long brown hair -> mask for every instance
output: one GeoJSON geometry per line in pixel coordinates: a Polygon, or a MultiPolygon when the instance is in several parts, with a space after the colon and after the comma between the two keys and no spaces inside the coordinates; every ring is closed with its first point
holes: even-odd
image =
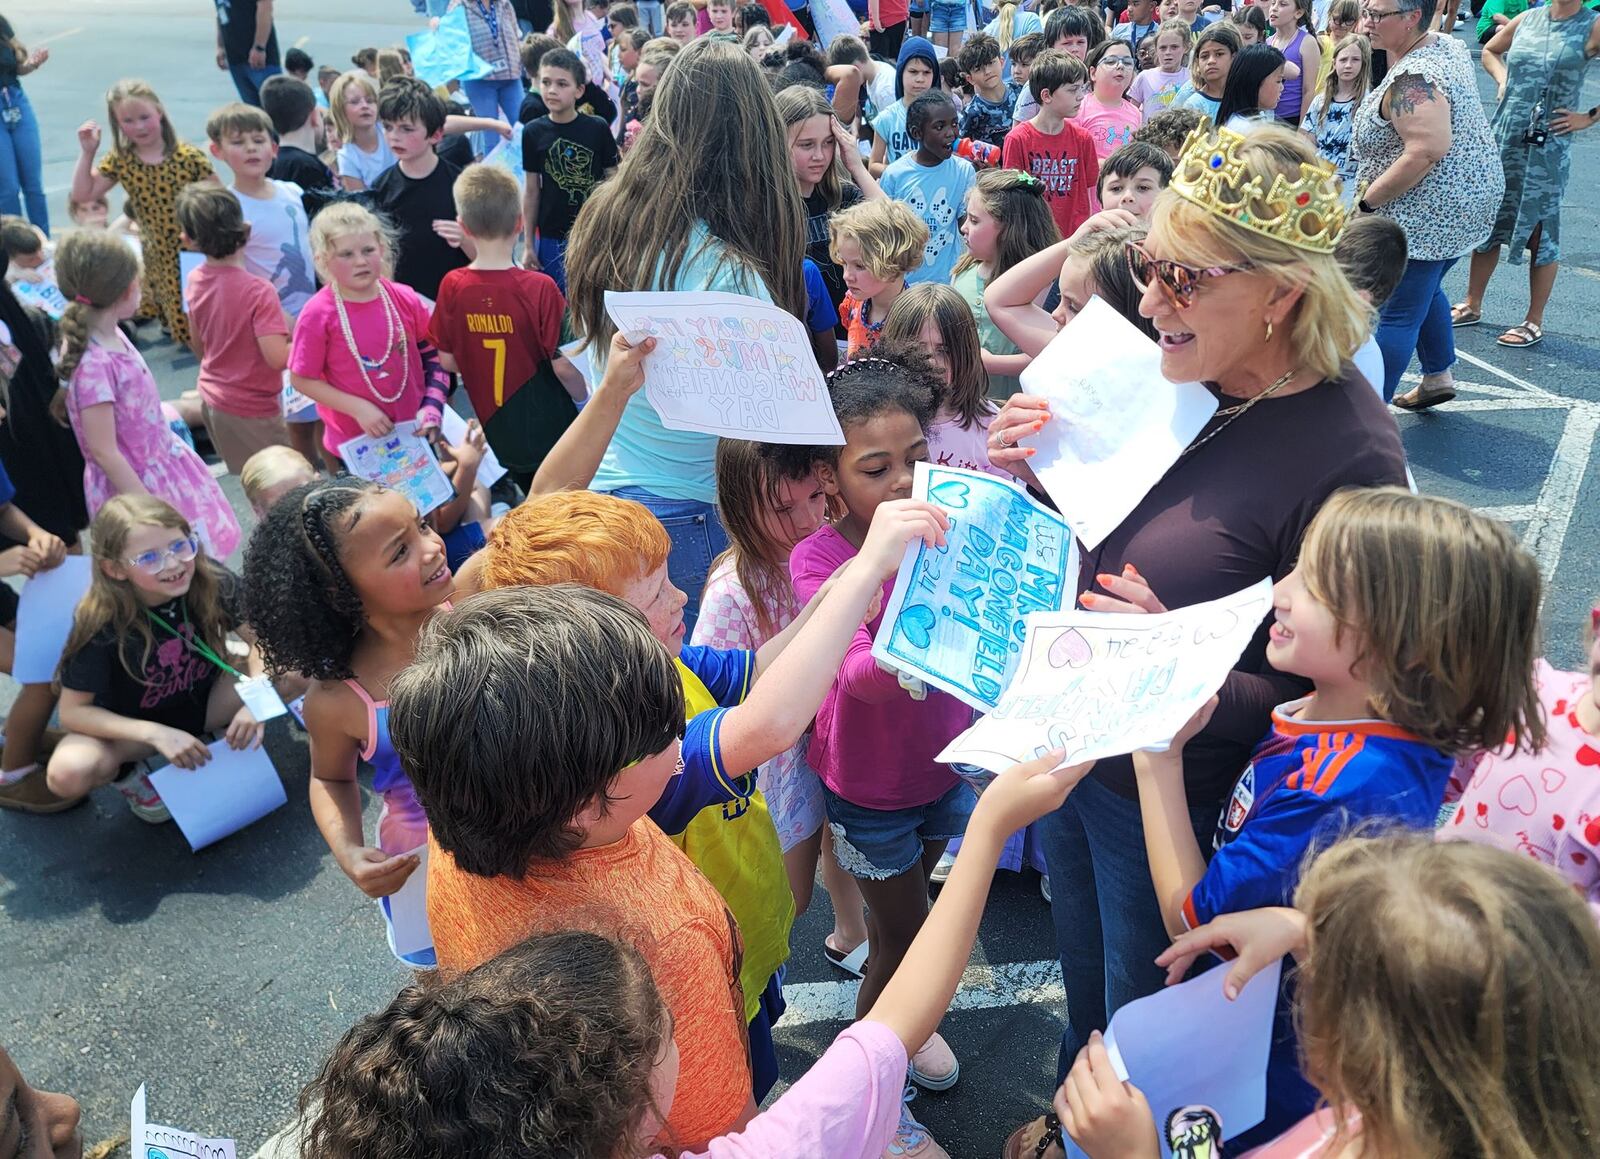
{"type": "Polygon", "coordinates": [[[764,283],[776,304],[798,318],[805,317],[806,297],[802,275],[805,246],[804,208],[791,171],[784,129],[769,89],[755,63],[736,45],[700,38],[680,52],[653,93],[653,111],[615,176],[597,188],[580,212],[570,237],[567,258],[569,300],[576,327],[591,348],[605,349],[614,331],[603,304],[605,290],[641,290],[674,285],[686,264],[705,250],[689,251],[693,226],[701,221],[722,250],[718,265],[764,283]]]}
{"type": "Polygon", "coordinates": [[[1339,1134],[1323,1154],[1339,1154],[1350,1111],[1359,1112],[1363,1154],[1418,1159],[1580,1159],[1600,1152],[1600,941],[1593,915],[1559,875],[1525,857],[1473,842],[1434,841],[1431,834],[1343,840],[1323,853],[1307,871],[1294,900],[1309,922],[1309,949],[1301,966],[1297,1018],[1306,1074],[1332,1106],[1339,1134]]]}
{"type": "Polygon", "coordinates": [[[132,247],[119,234],[108,231],[75,230],[67,234],[59,244],[55,260],[56,281],[60,290],[69,303],[58,325],[62,346],[55,371],[62,382],[70,382],[88,345],[93,315],[114,305],[140,277],[140,262],[132,247]]]}
{"type": "MultiPolygon", "coordinates": [[[[815,116],[829,117],[830,131],[834,113],[830,104],[820,91],[805,85],[792,85],[775,94],[776,108],[785,125],[785,148],[789,143],[789,130],[815,116]]],[[[838,209],[842,199],[842,188],[845,178],[842,165],[836,149],[834,161],[828,167],[815,189],[823,195],[829,211],[838,209]]]]}
{"type": "MultiPolygon", "coordinates": [[[[114,496],[100,509],[89,530],[95,564],[89,591],[79,603],[62,657],[71,657],[107,628],[118,641],[120,660],[131,679],[141,682],[156,642],[146,608],[130,581],[111,577],[104,566],[110,561],[127,568],[125,557],[128,537],[138,528],[152,526],[168,528],[192,536],[192,527],[180,512],[161,499],[144,493],[114,496]],[[135,664],[129,641],[139,641],[138,658],[135,664]]],[[[203,545],[196,557],[194,573],[185,600],[186,615],[198,641],[204,642],[217,654],[223,656],[230,622],[221,602],[219,575],[223,569],[204,554],[203,545]]]]}
{"type": "Polygon", "coordinates": [[[112,136],[112,147],[115,152],[132,156],[135,152],[133,146],[124,136],[116,117],[116,106],[124,100],[137,99],[147,101],[156,107],[160,114],[161,130],[165,157],[170,157],[177,149],[179,142],[177,135],[163,104],[151,86],[144,80],[131,78],[118,81],[106,94],[108,123],[112,136]]]}
{"type": "Polygon", "coordinates": [[[897,361],[894,350],[923,348],[921,333],[925,322],[932,320],[942,336],[950,369],[950,384],[938,390],[938,409],[956,414],[963,429],[969,429],[982,416],[995,413],[988,399],[989,378],[982,362],[981,344],[972,310],[951,286],[934,283],[920,283],[902,292],[886,315],[879,354],[897,361]]]}
{"type": "MultiPolygon", "coordinates": [[[[974,194],[997,225],[997,243],[989,278],[990,282],[1032,255],[1060,241],[1060,234],[1045,197],[1044,185],[1038,179],[1014,169],[991,169],[978,173],[974,194]]],[[[954,270],[956,276],[981,263],[969,250],[965,249],[954,270]]]]}
{"type": "Polygon", "coordinates": [[[724,438],[719,441],[715,458],[718,512],[731,544],[713,563],[712,571],[728,562],[753,606],[759,632],[768,640],[784,627],[771,614],[776,608],[786,624],[798,611],[788,568],[788,550],[768,533],[762,512],[771,512],[779,503],[778,487],[783,481],[804,479],[814,464],[808,448],[780,446],[724,438]]]}
{"type": "Polygon", "coordinates": [[[1339,80],[1333,68],[1333,64],[1340,52],[1349,47],[1357,47],[1362,59],[1362,66],[1355,83],[1352,106],[1359,107],[1371,86],[1372,68],[1372,53],[1370,41],[1364,34],[1352,33],[1342,38],[1330,51],[1328,74],[1322,90],[1323,100],[1323,113],[1324,119],[1335,102],[1339,84],[1339,80]]]}

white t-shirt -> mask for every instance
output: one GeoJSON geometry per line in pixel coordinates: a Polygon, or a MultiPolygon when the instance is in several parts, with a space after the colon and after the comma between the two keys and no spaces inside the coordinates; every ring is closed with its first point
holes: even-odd
{"type": "Polygon", "coordinates": [[[396,163],[396,159],[380,131],[378,135],[378,149],[370,153],[360,150],[353,141],[348,141],[337,151],[335,168],[340,176],[360,179],[368,189],[383,171],[396,163]]]}
{"type": "Polygon", "coordinates": [[[1375,390],[1381,399],[1383,395],[1385,368],[1382,352],[1374,336],[1369,338],[1351,358],[1355,368],[1375,390]]]}
{"type": "Polygon", "coordinates": [[[875,74],[864,86],[871,116],[875,116],[886,110],[897,101],[895,90],[895,68],[878,60],[875,64],[875,74]]]}
{"type": "Polygon", "coordinates": [[[297,317],[317,288],[309,240],[309,227],[301,196],[302,190],[296,183],[272,179],[273,194],[266,198],[256,198],[233,190],[251,227],[251,234],[244,251],[246,269],[272,283],[285,310],[292,318],[297,317]]]}

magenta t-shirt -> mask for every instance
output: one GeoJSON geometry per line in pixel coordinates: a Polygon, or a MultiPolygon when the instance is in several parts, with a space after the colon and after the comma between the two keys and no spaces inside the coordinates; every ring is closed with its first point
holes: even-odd
{"type": "MultiPolygon", "coordinates": [[[[381,296],[367,302],[344,302],[353,337],[362,361],[359,365],[343,334],[331,287],[324,287],[310,299],[295,324],[289,367],[294,374],[327,382],[342,391],[369,400],[395,422],[414,420],[423,399],[424,375],[417,342],[428,334],[431,311],[414,289],[382,279],[405,332],[405,341],[390,341],[390,326],[381,296]],[[364,365],[371,390],[361,374],[364,365]]],[[[319,404],[317,410],[326,427],[324,446],[336,456],[341,444],[364,433],[355,418],[319,404]]]]}
{"type": "MultiPolygon", "coordinates": [[[[973,710],[957,698],[930,688],[924,701],[915,700],[901,687],[895,674],[880,667],[871,653],[872,641],[882,621],[882,613],[857,629],[834,682],[818,711],[807,758],[827,788],[856,806],[886,811],[928,805],[957,785],[957,778],[948,765],[937,762],[934,757],[972,722],[973,710]]],[[[797,601],[803,606],[838,568],[856,556],[857,550],[834,528],[826,525],[794,547],[789,563],[797,601]]],[[[886,604],[893,587],[893,576],[882,587],[886,604]]]]}
{"type": "Polygon", "coordinates": [[[883,1153],[898,1127],[908,1058],[904,1044],[885,1024],[861,1020],[841,1032],[824,1055],[769,1108],[755,1117],[742,1132],[711,1140],[703,1151],[682,1152],[682,1159],[788,1159],[792,1156],[877,1156],[883,1153]]]}

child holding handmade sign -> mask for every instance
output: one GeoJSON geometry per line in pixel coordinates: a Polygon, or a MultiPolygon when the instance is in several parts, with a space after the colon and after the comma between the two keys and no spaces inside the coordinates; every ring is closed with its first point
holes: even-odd
{"type": "Polygon", "coordinates": [[[190,770],[211,760],[201,733],[222,732],[233,749],[260,746],[264,721],[283,711],[253,644],[240,672],[227,658],[229,633],[254,641],[242,615],[239,580],[205,554],[187,519],[164,501],[149,495],[120,495],[104,504],[91,527],[95,564],[90,591],[80,603],[61,663],[61,724],[68,731],[47,765],[50,790],[62,798],[75,799],[102,785],[113,782],[137,818],[153,824],[168,821],[170,814],[148,780],[146,763],[151,757],[190,770]]]}
{"type": "MultiPolygon", "coordinates": [[[[1152,880],[1168,932],[1174,936],[1226,912],[1291,902],[1306,856],[1364,821],[1431,829],[1459,750],[1490,747],[1539,748],[1546,734],[1533,679],[1540,594],[1539,567],[1506,526],[1447,500],[1412,495],[1399,487],[1341,491],[1328,500],[1309,527],[1297,568],[1275,586],[1267,659],[1275,669],[1314,681],[1315,694],[1275,709],[1271,732],[1258,744],[1218,822],[1215,853],[1208,864],[1191,826],[1183,777],[1183,746],[1209,719],[1209,704],[1181,731],[1164,753],[1136,752],[1133,756],[1152,880]]],[[[1270,1139],[1313,1109],[1317,1095],[1301,1075],[1285,995],[1269,1063],[1266,1120],[1234,1142],[1237,1147],[1270,1139]]],[[[1140,576],[1098,577],[1115,598],[1096,596],[1096,608],[1125,601],[1124,610],[1164,611],[1140,576]]]]}

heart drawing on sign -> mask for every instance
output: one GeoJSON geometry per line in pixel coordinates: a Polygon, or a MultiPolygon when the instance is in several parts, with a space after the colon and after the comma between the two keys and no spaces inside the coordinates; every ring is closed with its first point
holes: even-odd
{"type": "Polygon", "coordinates": [[[941,506],[953,509],[964,509],[968,504],[970,489],[967,483],[958,479],[951,479],[937,484],[929,489],[929,499],[941,506]]]}
{"type": "Polygon", "coordinates": [[[936,622],[936,615],[927,605],[917,604],[903,608],[896,622],[897,629],[914,647],[926,650],[931,644],[932,630],[936,622]]]}
{"type": "Polygon", "coordinates": [[[1048,661],[1052,667],[1059,668],[1065,667],[1078,668],[1088,664],[1092,657],[1092,647],[1077,629],[1068,629],[1050,645],[1047,655],[1048,661]]]}

